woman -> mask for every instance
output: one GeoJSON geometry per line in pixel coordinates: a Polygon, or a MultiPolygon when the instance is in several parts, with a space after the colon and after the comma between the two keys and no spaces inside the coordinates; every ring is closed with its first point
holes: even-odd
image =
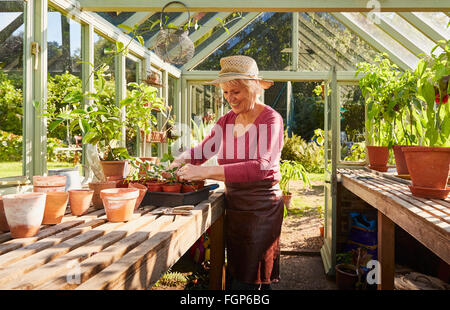
{"type": "Polygon", "coordinates": [[[231,106],[231,111],[219,119],[209,135],[198,145],[182,154],[172,162],[171,168],[187,163],[176,171],[181,180],[196,180],[213,179],[225,182],[226,213],[225,218],[225,229],[228,267],[233,279],[231,289],[270,289],[270,282],[279,280],[279,262],[280,248],[279,241],[284,210],[282,196],[278,183],[281,177],[279,163],[283,141],[283,119],[274,109],[261,103],[258,97],[263,89],[269,88],[274,82],[259,79],[257,63],[251,58],[246,56],[232,56],[220,59],[221,69],[218,79],[210,83],[221,87],[225,98],[231,106]],[[219,166],[199,166],[217,153],[219,166]]]}

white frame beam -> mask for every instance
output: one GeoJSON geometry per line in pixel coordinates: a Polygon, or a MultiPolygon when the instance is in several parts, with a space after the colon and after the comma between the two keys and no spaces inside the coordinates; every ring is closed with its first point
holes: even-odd
{"type": "MultiPolygon", "coordinates": [[[[294,82],[311,81],[323,81],[328,79],[329,75],[329,71],[296,71],[298,72],[290,71],[260,71],[259,74],[262,78],[279,82],[296,81],[294,82]]],[[[196,70],[194,71],[183,71],[183,78],[190,82],[191,81],[211,81],[217,78],[219,71],[206,71],[196,70]]],[[[363,75],[364,74],[359,74],[355,78],[356,71],[337,71],[337,77],[338,81],[343,82],[358,82],[363,75]]]]}
{"type": "MultiPolygon", "coordinates": [[[[251,12],[280,12],[309,11],[322,12],[326,11],[331,12],[368,12],[374,10],[374,5],[369,4],[367,0],[324,0],[320,1],[302,0],[283,0],[279,1],[267,0],[254,0],[244,2],[240,0],[214,1],[206,0],[189,0],[189,11],[216,12],[232,11],[251,12]]],[[[156,12],[161,10],[167,2],[166,0],[155,0],[151,1],[137,0],[111,0],[107,1],[93,0],[79,0],[82,9],[88,11],[103,11],[130,12],[145,11],[156,12]]],[[[380,2],[380,7],[375,9],[382,11],[403,11],[407,12],[416,11],[447,11],[450,6],[450,0],[429,0],[425,1],[417,0],[385,0],[380,2]]],[[[186,11],[186,7],[176,6],[169,6],[164,10],[168,12],[175,12],[186,11]]]]}
{"type": "Polygon", "coordinates": [[[122,24],[132,27],[135,25],[140,25],[142,24],[148,19],[156,13],[154,12],[138,12],[134,14],[122,23],[122,24]]]}

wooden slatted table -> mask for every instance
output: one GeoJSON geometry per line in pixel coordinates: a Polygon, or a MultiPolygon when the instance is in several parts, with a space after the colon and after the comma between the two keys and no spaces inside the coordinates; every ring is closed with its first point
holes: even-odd
{"type": "Polygon", "coordinates": [[[71,215],[69,207],[61,223],[56,225],[43,225],[36,236],[28,238],[12,239],[9,233],[0,234],[0,289],[87,289],[91,290],[112,289],[148,289],[184,254],[205,231],[210,227],[211,250],[210,289],[224,289],[224,248],[223,227],[224,199],[223,188],[210,193],[209,199],[197,204],[190,216],[154,215],[150,212],[158,209],[153,206],[141,206],[134,214],[133,219],[127,222],[116,223],[108,222],[104,209],[98,210],[91,208],[87,214],[79,217],[71,215]]]}
{"type": "Polygon", "coordinates": [[[346,188],[378,210],[378,260],[381,266],[381,282],[378,286],[379,289],[393,289],[395,268],[394,253],[394,224],[398,225],[447,263],[450,264],[450,200],[426,199],[412,196],[408,186],[411,182],[364,168],[365,169],[338,169],[338,179],[342,184],[346,188]]]}

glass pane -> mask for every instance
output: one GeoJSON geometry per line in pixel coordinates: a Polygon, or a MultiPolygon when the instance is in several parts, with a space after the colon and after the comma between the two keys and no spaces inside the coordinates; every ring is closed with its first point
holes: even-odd
{"type": "Polygon", "coordinates": [[[417,46],[428,54],[430,54],[431,49],[435,46],[435,43],[427,37],[421,32],[416,28],[410,24],[400,16],[398,14],[390,12],[389,13],[385,12],[378,13],[380,18],[393,27],[401,34],[417,46]]]}
{"type": "Polygon", "coordinates": [[[339,86],[339,98],[338,98],[340,105],[340,140],[341,148],[340,159],[344,161],[364,161],[365,157],[364,127],[365,117],[365,102],[358,85],[346,85],[344,86],[339,86]]]}
{"type": "Polygon", "coordinates": [[[0,120],[0,177],[22,176],[22,148],[23,150],[22,137],[23,101],[23,51],[24,29],[24,7],[22,1],[2,1],[0,4],[0,120]]]}
{"type": "Polygon", "coordinates": [[[356,34],[335,18],[329,13],[299,13],[299,70],[306,71],[328,71],[334,63],[338,70],[356,70],[355,65],[360,62],[364,61],[371,62],[374,56],[378,52],[356,34]]]}
{"type": "MultiPolygon", "coordinates": [[[[77,89],[81,90],[82,86],[81,77],[81,25],[55,10],[49,7],[48,18],[48,24],[52,26],[48,28],[47,34],[48,54],[47,64],[48,68],[47,93],[47,109],[51,111],[59,112],[68,105],[64,102],[64,98],[71,92],[77,89]]],[[[79,129],[74,131],[69,130],[69,122],[63,122],[53,130],[47,133],[48,140],[47,141],[48,146],[47,161],[53,167],[54,165],[68,167],[75,166],[81,162],[81,132],[79,129]]],[[[47,125],[51,123],[52,119],[48,119],[47,125]]]]}
{"type": "MultiPolygon", "coordinates": [[[[103,37],[95,33],[94,34],[94,66],[95,70],[99,69],[105,64],[109,68],[105,71],[107,83],[104,88],[103,93],[100,94],[101,98],[106,102],[110,104],[115,104],[115,81],[114,77],[115,71],[115,56],[109,52],[111,51],[115,51],[115,44],[103,37]]],[[[100,89],[98,83],[94,83],[97,91],[100,89]]]]}
{"type": "Polygon", "coordinates": [[[344,17],[349,19],[353,23],[363,30],[369,36],[384,46],[394,55],[406,64],[411,68],[415,68],[419,60],[415,55],[408,50],[402,45],[396,41],[385,32],[376,26],[371,19],[360,13],[341,13],[344,17]]]}
{"type": "MultiPolygon", "coordinates": [[[[130,156],[138,156],[137,151],[136,139],[137,133],[136,128],[126,128],[126,145],[128,152],[130,156]]],[[[136,78],[137,74],[137,63],[134,61],[128,58],[126,58],[126,68],[125,66],[126,74],[126,83],[127,85],[132,82],[137,82],[136,78]]],[[[129,90],[132,88],[128,88],[129,90]]]]}
{"type": "Polygon", "coordinates": [[[304,140],[309,141],[314,135],[314,130],[319,128],[324,129],[324,103],[322,98],[317,96],[313,91],[316,86],[321,84],[318,82],[293,82],[292,87],[293,97],[294,103],[291,107],[291,115],[293,115],[293,119],[290,124],[288,121],[284,126],[289,126],[294,134],[301,136],[304,140]]]}
{"type": "Polygon", "coordinates": [[[450,39],[450,30],[447,26],[450,20],[450,17],[446,14],[442,12],[417,12],[413,14],[415,14],[422,19],[434,29],[443,34],[447,40],[450,39]]]}
{"type": "MultiPolygon", "coordinates": [[[[220,70],[220,58],[232,55],[246,55],[254,58],[258,64],[259,70],[288,70],[291,63],[289,49],[291,49],[292,25],[292,13],[269,13],[262,14],[251,23],[224,44],[194,69],[199,70],[220,70]]],[[[225,32],[224,28],[221,24],[215,32],[209,38],[196,47],[196,53],[199,53],[204,48],[210,44],[214,44],[214,39],[225,32]]],[[[246,17],[244,13],[242,18],[235,19],[234,23],[246,17]]],[[[226,25],[227,28],[232,28],[232,23],[226,25]]]]}

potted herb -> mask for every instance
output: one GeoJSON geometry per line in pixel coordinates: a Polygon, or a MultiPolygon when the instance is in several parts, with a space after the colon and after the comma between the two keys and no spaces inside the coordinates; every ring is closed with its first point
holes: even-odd
{"type": "Polygon", "coordinates": [[[419,99],[424,103],[420,109],[422,130],[418,132],[422,134],[419,136],[420,146],[412,147],[403,149],[412,181],[410,189],[413,194],[420,197],[429,198],[445,199],[450,191],[450,189],[447,185],[449,173],[450,155],[450,104],[448,104],[450,69],[450,40],[445,41],[439,41],[437,45],[431,50],[431,57],[421,59],[417,68],[418,81],[417,85],[419,99]],[[443,51],[438,55],[433,54],[439,46],[443,51]]]}
{"type": "Polygon", "coordinates": [[[290,180],[302,180],[304,186],[306,185],[311,186],[311,184],[308,176],[306,170],[302,164],[298,162],[290,160],[282,160],[280,163],[280,170],[281,174],[280,187],[283,193],[283,199],[285,203],[286,208],[289,208],[292,195],[290,191],[290,180]]]}
{"type": "Polygon", "coordinates": [[[398,175],[409,175],[409,173],[402,149],[414,145],[418,144],[417,126],[420,122],[420,117],[417,110],[420,110],[420,101],[417,97],[417,72],[415,71],[407,70],[397,77],[397,82],[394,86],[394,97],[393,99],[396,103],[393,109],[396,113],[394,120],[394,140],[393,150],[395,158],[396,167],[398,175]]]}
{"type": "Polygon", "coordinates": [[[167,192],[178,193],[181,191],[182,183],[178,182],[178,177],[176,173],[176,172],[179,167],[175,167],[171,169],[167,168],[162,171],[164,171],[165,181],[166,181],[162,186],[162,188],[163,192],[167,192]]]}
{"type": "Polygon", "coordinates": [[[356,75],[361,72],[366,74],[359,80],[359,85],[362,93],[366,100],[368,121],[366,123],[366,129],[368,142],[367,146],[369,161],[369,168],[380,171],[387,171],[387,164],[389,157],[389,149],[393,144],[393,125],[396,114],[395,110],[398,103],[395,99],[394,93],[397,79],[400,74],[398,66],[390,62],[386,54],[382,54],[375,57],[374,63],[358,63],[357,68],[356,75]]]}

